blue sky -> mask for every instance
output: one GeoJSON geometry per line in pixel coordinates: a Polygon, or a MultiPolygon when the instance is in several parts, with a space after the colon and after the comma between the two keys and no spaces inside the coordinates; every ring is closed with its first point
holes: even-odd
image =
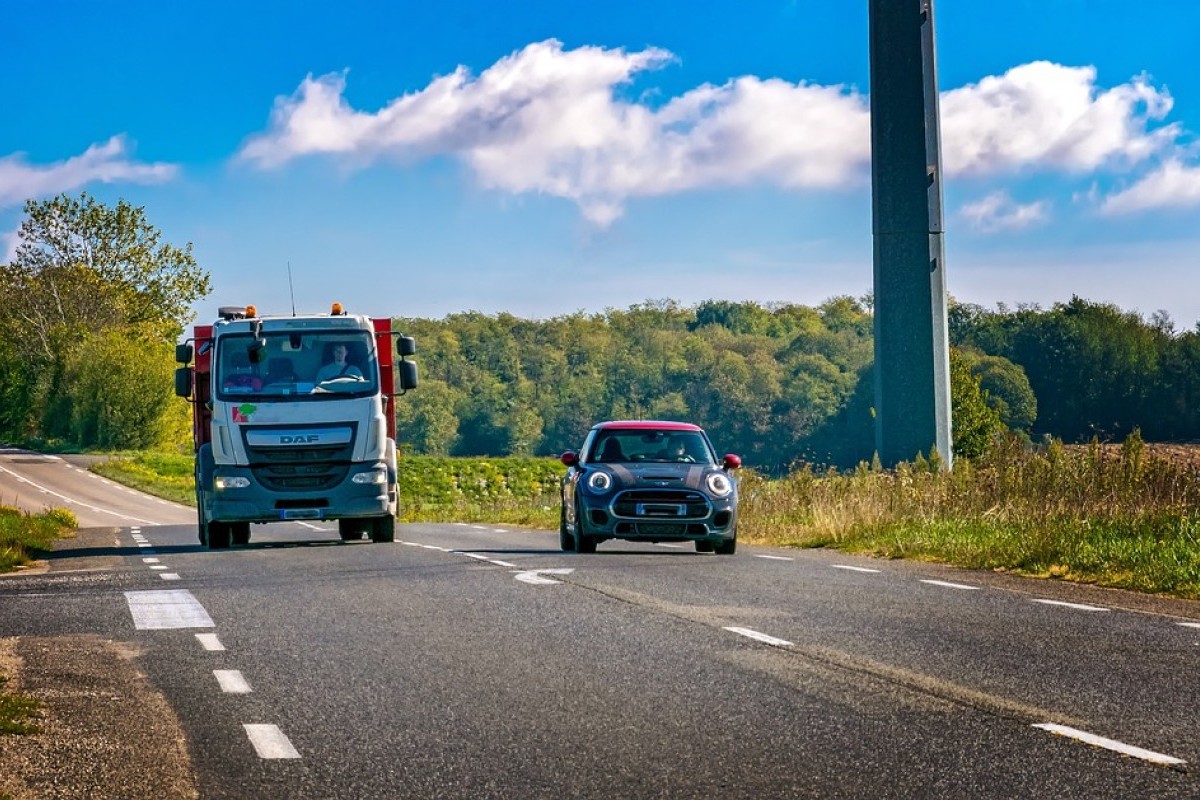
{"type": "MultiPolygon", "coordinates": [[[[0,132],[0,259],[10,256],[25,200],[86,191],[106,202],[131,201],[175,244],[192,243],[198,262],[212,273],[214,292],[195,311],[206,322],[220,305],[254,303],[267,314],[290,311],[289,263],[297,310],[324,311],[332,299],[368,314],[433,317],[469,310],[542,318],[668,298],[690,305],[710,298],[817,304],[834,295],[871,291],[867,0],[702,2],[330,3],[91,3],[48,0],[0,9],[6,65],[0,83],[9,111],[0,132]]],[[[946,201],[947,288],[959,301],[1051,304],[1076,294],[1148,315],[1166,309],[1182,331],[1200,321],[1200,3],[1159,1],[1138,5],[1114,0],[939,1],[936,7],[946,201]]]]}

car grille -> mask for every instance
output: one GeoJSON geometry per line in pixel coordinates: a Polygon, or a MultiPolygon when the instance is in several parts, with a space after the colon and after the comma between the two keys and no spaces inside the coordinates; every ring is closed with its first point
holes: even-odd
{"type": "MultiPolygon", "coordinates": [[[[691,491],[652,489],[639,489],[624,491],[616,497],[612,506],[613,514],[618,517],[645,519],[649,517],[671,517],[681,519],[702,519],[710,514],[710,503],[702,493],[691,491]]],[[[641,528],[645,523],[638,523],[641,528]]]]}

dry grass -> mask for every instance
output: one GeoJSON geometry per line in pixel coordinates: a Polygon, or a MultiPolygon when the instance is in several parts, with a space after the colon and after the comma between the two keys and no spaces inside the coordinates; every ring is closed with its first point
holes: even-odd
{"type": "Polygon", "coordinates": [[[1146,445],[1136,433],[1119,446],[1066,447],[1057,442],[1032,450],[1011,439],[998,443],[978,462],[959,460],[951,472],[907,464],[889,472],[864,465],[852,472],[817,474],[802,470],[782,480],[768,482],[750,474],[742,481],[742,534],[748,541],[779,546],[832,547],[884,556],[928,559],[977,568],[1004,569],[1187,597],[1200,597],[1200,476],[1193,460],[1200,448],[1189,448],[1185,459],[1177,452],[1146,445]]]}

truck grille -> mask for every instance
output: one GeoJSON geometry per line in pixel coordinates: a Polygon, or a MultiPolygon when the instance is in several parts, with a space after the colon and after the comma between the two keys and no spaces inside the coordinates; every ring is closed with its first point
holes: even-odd
{"type": "Polygon", "coordinates": [[[332,489],[344,481],[349,471],[353,449],[354,435],[346,444],[315,445],[259,446],[250,445],[247,437],[248,429],[243,428],[243,435],[250,467],[260,484],[272,492],[312,492],[332,489]]]}

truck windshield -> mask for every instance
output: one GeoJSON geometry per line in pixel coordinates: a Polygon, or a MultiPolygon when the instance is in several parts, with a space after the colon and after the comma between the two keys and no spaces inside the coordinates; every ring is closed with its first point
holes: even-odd
{"type": "Polygon", "coordinates": [[[276,397],[292,400],[323,400],[375,394],[379,389],[379,372],[373,337],[367,331],[306,331],[299,332],[265,332],[262,346],[249,334],[227,334],[219,339],[215,361],[214,386],[222,399],[234,399],[253,394],[258,399],[276,397]]]}

